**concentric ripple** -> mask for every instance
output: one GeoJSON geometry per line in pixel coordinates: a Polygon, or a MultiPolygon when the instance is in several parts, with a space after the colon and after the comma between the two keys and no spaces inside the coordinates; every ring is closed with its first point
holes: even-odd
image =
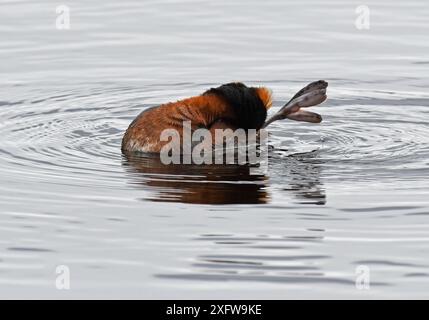
{"type": "Polygon", "coordinates": [[[24,100],[18,106],[13,102],[4,102],[0,116],[5,120],[2,124],[0,133],[2,136],[0,152],[4,154],[2,164],[5,173],[15,170],[21,173],[23,179],[44,179],[48,175],[57,179],[61,178],[68,183],[88,183],[92,184],[103,183],[115,184],[116,179],[122,172],[120,165],[121,155],[118,147],[121,138],[123,127],[128,120],[126,112],[143,106],[137,106],[138,95],[126,88],[121,88],[114,90],[76,90],[76,92],[57,92],[53,95],[48,97],[24,100]]]}
{"type": "Polygon", "coordinates": [[[397,93],[392,98],[392,93],[387,93],[383,96],[378,92],[365,98],[360,97],[357,92],[343,92],[347,99],[341,97],[341,91],[338,97],[331,98],[323,109],[324,121],[320,127],[291,123],[277,123],[274,129],[276,144],[284,149],[298,152],[305,148],[313,149],[318,155],[317,159],[323,164],[325,177],[337,181],[352,180],[356,183],[360,180],[375,180],[386,178],[384,182],[396,183],[403,180],[421,180],[421,176],[429,176],[429,131],[428,110],[429,98],[412,99],[405,94],[397,93]]]}
{"type": "Polygon", "coordinates": [[[31,185],[39,182],[49,182],[62,185],[127,189],[136,187],[146,190],[143,199],[151,200],[202,203],[264,203],[275,202],[283,196],[285,191],[299,202],[321,204],[325,203],[323,181],[374,181],[382,179],[388,184],[404,180],[420,181],[422,176],[428,174],[429,140],[427,114],[428,98],[413,99],[413,95],[375,92],[362,97],[357,93],[339,89],[320,109],[325,118],[321,125],[311,125],[288,121],[276,122],[270,130],[270,143],[273,147],[270,156],[268,174],[251,176],[246,168],[222,166],[167,168],[149,159],[126,159],[120,153],[120,143],[123,132],[133,117],[146,107],[180,96],[190,95],[201,91],[203,86],[190,86],[185,84],[168,91],[154,86],[145,88],[128,87],[77,88],[73,91],[68,90],[52,92],[43,96],[33,96],[16,101],[3,101],[0,111],[2,122],[0,129],[0,151],[3,155],[0,164],[4,180],[9,181],[20,179],[31,185]],[[239,184],[240,189],[248,188],[243,197],[231,196],[232,192],[239,184]]]}

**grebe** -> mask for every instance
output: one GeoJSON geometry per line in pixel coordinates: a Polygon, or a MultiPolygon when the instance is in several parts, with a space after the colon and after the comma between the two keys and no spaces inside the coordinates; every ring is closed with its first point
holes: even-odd
{"type": "Polygon", "coordinates": [[[162,131],[166,129],[175,129],[182,136],[184,122],[190,123],[192,132],[202,127],[208,130],[214,135],[214,130],[219,129],[254,129],[259,130],[266,127],[273,122],[282,119],[288,119],[313,123],[319,123],[323,120],[319,114],[303,110],[301,108],[315,106],[327,99],[326,92],[328,84],[324,79],[311,83],[294,95],[290,101],[283,106],[280,110],[267,120],[267,110],[272,106],[272,93],[267,87],[248,87],[240,82],[228,83],[216,88],[212,88],[200,95],[164,104],[145,110],[136,117],[129,126],[124,135],[122,142],[122,149],[123,153],[139,152],[159,153],[164,145],[169,142],[161,140],[162,131]]]}

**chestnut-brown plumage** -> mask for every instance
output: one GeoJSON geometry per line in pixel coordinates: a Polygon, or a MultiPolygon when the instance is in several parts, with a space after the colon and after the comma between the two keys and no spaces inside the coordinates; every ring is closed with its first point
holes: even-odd
{"type": "Polygon", "coordinates": [[[254,129],[258,130],[264,125],[267,115],[267,110],[272,104],[270,91],[266,88],[248,87],[241,83],[229,83],[219,87],[210,89],[201,95],[150,108],[142,112],[129,126],[122,140],[122,151],[127,152],[131,151],[150,152],[160,152],[162,148],[169,141],[161,141],[160,137],[163,130],[168,129],[175,129],[182,138],[183,122],[190,121],[192,131],[202,127],[211,130],[220,128],[243,129],[254,129]]]}

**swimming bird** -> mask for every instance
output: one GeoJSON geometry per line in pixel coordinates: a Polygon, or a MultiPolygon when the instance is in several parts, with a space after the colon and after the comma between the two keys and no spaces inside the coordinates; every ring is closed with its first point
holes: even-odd
{"type": "Polygon", "coordinates": [[[140,113],[131,123],[125,133],[122,140],[122,149],[123,153],[138,152],[159,153],[167,142],[161,139],[162,132],[167,129],[175,129],[182,140],[184,123],[188,123],[192,132],[198,129],[207,129],[214,137],[216,129],[242,129],[247,130],[251,129],[260,130],[277,120],[287,119],[315,123],[319,123],[323,120],[319,114],[301,109],[321,104],[327,98],[326,93],[328,83],[322,79],[311,83],[298,92],[277,112],[267,119],[267,113],[272,104],[272,95],[271,90],[265,87],[249,87],[242,83],[238,82],[227,83],[216,88],[211,88],[200,95],[172,102],[149,108],[140,113]]]}

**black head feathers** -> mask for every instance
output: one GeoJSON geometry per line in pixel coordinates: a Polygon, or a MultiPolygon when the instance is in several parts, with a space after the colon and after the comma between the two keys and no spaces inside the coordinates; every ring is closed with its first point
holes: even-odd
{"type": "Polygon", "coordinates": [[[236,116],[235,123],[238,127],[245,129],[255,129],[259,130],[265,122],[267,115],[267,109],[257,92],[257,88],[249,87],[239,82],[235,82],[222,85],[216,88],[212,88],[205,92],[204,95],[209,94],[215,94],[223,98],[234,110],[236,116]]]}

